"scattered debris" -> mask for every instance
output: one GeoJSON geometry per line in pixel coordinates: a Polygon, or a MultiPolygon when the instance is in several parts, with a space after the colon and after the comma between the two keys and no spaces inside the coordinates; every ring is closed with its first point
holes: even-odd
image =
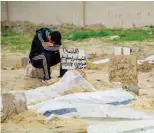
{"type": "Polygon", "coordinates": [[[148,34],[151,35],[154,33],[151,31],[149,31],[148,34]]]}
{"type": "Polygon", "coordinates": [[[109,37],[111,41],[112,40],[116,40],[120,39],[120,36],[116,35],[115,36],[111,36],[109,37]]]}
{"type": "Polygon", "coordinates": [[[1,69],[6,70],[15,70],[15,68],[13,67],[4,67],[1,69]]]}
{"type": "Polygon", "coordinates": [[[86,92],[92,92],[92,90],[90,89],[70,89],[72,90],[68,90],[61,94],[62,96],[65,95],[77,93],[86,92]]]}

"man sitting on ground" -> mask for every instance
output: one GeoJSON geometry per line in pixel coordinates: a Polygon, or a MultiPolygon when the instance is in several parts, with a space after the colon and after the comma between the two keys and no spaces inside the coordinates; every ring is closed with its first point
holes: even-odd
{"type": "MultiPolygon", "coordinates": [[[[43,68],[44,76],[43,80],[42,81],[43,83],[48,84],[48,82],[51,78],[50,67],[55,65],[59,63],[60,63],[60,58],[59,47],[62,45],[61,40],[61,33],[58,31],[51,31],[50,29],[46,28],[42,28],[38,30],[37,30],[32,42],[31,50],[29,55],[30,61],[33,66],[37,68],[43,68]]],[[[61,63],[60,65],[60,77],[62,77],[65,73],[67,70],[62,69],[61,63]]]]}

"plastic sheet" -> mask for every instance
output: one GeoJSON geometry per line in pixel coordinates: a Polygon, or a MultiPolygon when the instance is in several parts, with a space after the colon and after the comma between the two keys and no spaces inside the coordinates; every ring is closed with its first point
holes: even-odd
{"type": "MultiPolygon", "coordinates": [[[[73,111],[72,112],[73,113],[74,113],[78,116],[79,116],[85,120],[89,121],[91,117],[92,118],[95,118],[97,122],[100,122],[99,119],[103,119],[105,118],[110,119],[108,118],[117,119],[123,119],[134,120],[149,119],[153,119],[154,121],[154,113],[147,113],[126,107],[118,105],[118,106],[106,104],[94,104],[78,102],[74,102],[72,103],[68,101],[59,101],[49,100],[49,101],[34,105],[35,106],[30,106],[28,107],[30,111],[31,110],[36,111],[41,114],[45,114],[45,112],[49,111],[53,111],[58,110],[56,111],[63,109],[72,109],[72,108],[77,110],[77,112],[73,111]]],[[[70,112],[66,111],[66,112],[59,116],[65,116],[65,115],[69,116],[68,114],[70,113],[70,118],[72,117],[71,112],[71,110],[70,112]]],[[[57,115],[57,113],[56,112],[52,112],[53,115],[57,115]]]]}
{"type": "Polygon", "coordinates": [[[151,133],[154,133],[153,130],[154,132],[154,120],[138,120],[136,121],[122,121],[106,122],[106,121],[96,125],[92,125],[88,127],[88,133],[140,133],[147,132],[145,133],[152,131],[151,133]]]}
{"type": "Polygon", "coordinates": [[[109,62],[109,58],[105,58],[107,59],[104,59],[92,62],[94,64],[101,64],[109,62]]]}
{"type": "Polygon", "coordinates": [[[93,92],[81,93],[77,93],[63,96],[55,98],[54,100],[57,101],[68,101],[73,103],[74,102],[95,103],[101,103],[105,104],[106,103],[115,105],[126,104],[127,104],[134,99],[134,96],[128,92],[122,89],[123,88],[119,88],[117,89],[102,91],[93,92]]]}
{"type": "MultiPolygon", "coordinates": [[[[31,110],[34,110],[41,114],[45,114],[47,112],[51,112],[47,115],[57,115],[64,116],[73,113],[77,113],[75,114],[80,116],[80,117],[88,120],[90,118],[105,118],[124,119],[154,119],[154,113],[149,114],[144,112],[135,110],[124,106],[125,101],[132,100],[133,96],[127,92],[121,89],[117,89],[115,90],[110,90],[102,92],[96,92],[88,93],[87,96],[84,93],[74,94],[63,96],[37,104],[33,106],[31,106],[27,107],[31,110]],[[115,106],[115,102],[116,104],[118,106],[115,106]],[[109,105],[112,104],[114,105],[109,105]],[[61,112],[60,114],[58,113],[61,112]]],[[[71,119],[71,114],[70,117],[71,119]]]]}
{"type": "Polygon", "coordinates": [[[52,111],[57,110],[58,113],[58,110],[64,109],[68,108],[66,109],[76,108],[76,106],[72,106],[76,103],[79,103],[79,105],[84,103],[95,104],[106,104],[106,103],[115,105],[126,104],[128,103],[126,102],[133,100],[134,98],[134,96],[133,95],[129,93],[124,90],[120,89],[114,89],[116,90],[99,91],[98,92],[82,93],[72,94],[64,96],[61,96],[54,99],[31,106],[29,106],[29,109],[36,110],[40,113],[43,114],[48,111],[52,111]],[[70,104],[71,103],[73,104],[70,104]]]}
{"type": "Polygon", "coordinates": [[[147,57],[145,60],[153,61],[152,60],[154,61],[154,55],[147,57]]]}
{"type": "MultiPolygon", "coordinates": [[[[26,98],[28,104],[36,104],[34,103],[38,102],[54,98],[61,95],[63,92],[74,88],[75,89],[80,89],[78,88],[86,89],[90,89],[95,91],[95,88],[87,81],[80,75],[80,73],[74,70],[71,70],[67,72],[66,73],[63,77],[63,78],[59,80],[60,81],[54,84],[49,86],[45,86],[34,89],[29,90],[25,91],[24,91],[26,98]]],[[[10,93],[15,93],[18,91],[13,91],[10,93]]]]}

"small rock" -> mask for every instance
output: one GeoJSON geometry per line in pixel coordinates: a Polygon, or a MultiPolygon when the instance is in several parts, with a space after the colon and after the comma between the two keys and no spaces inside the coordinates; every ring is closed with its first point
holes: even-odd
{"type": "Polygon", "coordinates": [[[139,95],[139,86],[136,85],[131,83],[125,83],[127,84],[123,84],[122,87],[122,88],[132,92],[137,95],[139,95]]]}
{"type": "Polygon", "coordinates": [[[65,126],[56,126],[58,127],[54,127],[57,128],[61,128],[65,126]]]}

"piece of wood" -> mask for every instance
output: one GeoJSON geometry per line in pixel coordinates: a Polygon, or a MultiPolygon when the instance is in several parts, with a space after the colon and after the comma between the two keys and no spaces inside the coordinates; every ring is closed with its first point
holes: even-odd
{"type": "Polygon", "coordinates": [[[109,63],[109,81],[112,82],[130,83],[135,83],[136,85],[138,81],[137,74],[137,66],[136,57],[131,55],[114,55],[116,56],[111,56],[109,63]]]}
{"type": "Polygon", "coordinates": [[[60,53],[62,68],[65,69],[86,69],[86,57],[85,52],[84,50],[74,49],[70,49],[62,48],[64,49],[60,49],[60,53]]]}

